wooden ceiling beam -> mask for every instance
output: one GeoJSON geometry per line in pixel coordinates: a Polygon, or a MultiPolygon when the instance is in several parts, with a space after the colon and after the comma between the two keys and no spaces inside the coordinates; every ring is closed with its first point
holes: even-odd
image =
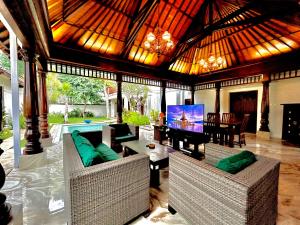
{"type": "Polygon", "coordinates": [[[282,72],[284,71],[298,69],[300,68],[300,61],[298,60],[300,56],[300,50],[292,52],[283,54],[278,56],[274,56],[265,60],[258,62],[226,69],[208,73],[198,76],[198,84],[210,82],[221,81],[239,78],[268,73],[282,72]]]}
{"type": "Polygon", "coordinates": [[[46,7],[46,0],[28,0],[18,1],[4,0],[0,0],[1,11],[4,15],[5,18],[14,31],[17,37],[22,44],[22,48],[28,48],[35,51],[37,53],[42,57],[46,58],[49,57],[49,49],[48,44],[52,39],[51,33],[49,25],[48,14],[46,7]]]}
{"type": "MultiPolygon", "coordinates": [[[[125,45],[121,54],[122,58],[128,58],[129,53],[140,30],[153,10],[157,7],[159,0],[149,0],[151,1],[147,1],[143,7],[138,13],[135,13],[135,19],[134,17],[129,25],[129,29],[130,31],[126,39],[125,45]]],[[[141,3],[137,4],[140,5],[141,3]]]]}
{"type": "Polygon", "coordinates": [[[260,23],[268,19],[273,18],[279,18],[286,15],[297,13],[299,9],[299,5],[295,7],[293,2],[286,4],[281,3],[282,7],[278,7],[280,3],[277,2],[277,6],[270,10],[267,10],[268,4],[264,3],[260,5],[255,1],[248,4],[236,11],[216,22],[208,26],[201,31],[197,33],[192,37],[180,45],[184,46],[178,50],[167,64],[167,68],[186,52],[202,40],[213,32],[222,29],[239,26],[252,26],[260,23]],[[227,23],[232,19],[241,14],[247,11],[252,8],[258,8],[263,11],[266,11],[267,13],[257,17],[250,18],[245,20],[239,21],[232,23],[227,23]]]}
{"type": "Polygon", "coordinates": [[[181,56],[190,49],[196,44],[203,39],[209,35],[211,35],[212,32],[216,30],[218,26],[223,24],[249,9],[252,4],[249,3],[249,4],[237,10],[231,14],[225,17],[224,17],[211,25],[208,26],[196,33],[191,37],[190,37],[186,40],[183,41],[178,48],[178,49],[174,54],[170,61],[166,63],[166,67],[168,67],[173,63],[181,56]]]}
{"type": "Polygon", "coordinates": [[[63,21],[67,19],[69,15],[70,16],[73,13],[84,4],[86,3],[86,1],[78,0],[63,0],[63,21]]]}
{"type": "Polygon", "coordinates": [[[152,67],[144,65],[123,59],[120,59],[116,57],[114,59],[113,57],[107,58],[95,53],[90,53],[90,52],[77,49],[73,49],[57,44],[53,44],[51,47],[51,55],[50,59],[62,61],[71,63],[87,67],[95,67],[101,70],[107,71],[115,73],[120,73],[129,75],[133,75],[157,80],[165,80],[174,81],[178,82],[182,84],[190,85],[194,84],[196,80],[196,76],[190,76],[175,72],[152,67]]]}
{"type": "MultiPolygon", "coordinates": [[[[209,4],[210,0],[204,0],[198,11],[187,30],[185,33],[178,42],[175,47],[175,49],[173,55],[175,54],[175,55],[182,50],[183,47],[184,49],[185,43],[186,41],[196,33],[200,30],[203,30],[204,28],[204,23],[205,11],[206,11],[209,4]]],[[[160,66],[163,68],[169,68],[170,63],[167,61],[160,66]]]]}

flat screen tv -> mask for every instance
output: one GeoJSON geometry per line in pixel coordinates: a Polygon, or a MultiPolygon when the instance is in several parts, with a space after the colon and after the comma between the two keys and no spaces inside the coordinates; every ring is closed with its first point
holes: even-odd
{"type": "Polygon", "coordinates": [[[171,128],[201,133],[203,133],[204,105],[202,104],[197,104],[195,105],[169,105],[167,108],[167,126],[171,128]]]}

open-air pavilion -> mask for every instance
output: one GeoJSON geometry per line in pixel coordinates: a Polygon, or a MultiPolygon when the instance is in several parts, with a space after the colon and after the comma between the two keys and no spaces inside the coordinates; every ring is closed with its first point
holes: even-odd
{"type": "MultiPolygon", "coordinates": [[[[48,126],[48,101],[46,85],[47,72],[117,81],[117,123],[122,124],[123,99],[122,86],[124,82],[160,87],[161,93],[160,111],[164,117],[167,113],[168,100],[166,96],[166,88],[190,91],[192,97],[185,102],[194,105],[204,105],[202,134],[172,127],[164,118],[156,129],[156,146],[167,146],[173,150],[168,152],[168,166],[159,172],[171,175],[162,179],[157,194],[169,205],[168,221],[161,224],[170,224],[177,219],[187,224],[275,224],[299,224],[300,195],[296,190],[300,188],[298,181],[300,157],[299,147],[300,131],[300,0],[202,0],[196,1],[172,0],[26,0],[22,1],[0,0],[0,50],[9,56],[11,64],[12,110],[14,142],[14,176],[25,176],[29,164],[36,170],[50,162],[47,157],[58,159],[49,149],[64,156],[63,170],[67,174],[61,187],[66,187],[65,209],[58,212],[60,220],[50,215],[54,212],[49,210],[45,224],[108,224],[142,223],[146,218],[134,208],[144,207],[146,212],[150,208],[150,219],[153,214],[149,202],[141,201],[150,193],[143,189],[134,198],[128,187],[123,190],[113,189],[116,194],[107,200],[100,195],[79,198],[75,190],[95,185],[86,192],[96,192],[108,185],[121,185],[122,179],[105,181],[106,176],[115,176],[109,173],[89,180],[76,181],[80,157],[70,150],[74,145],[70,134],[68,139],[54,143],[48,126]],[[255,163],[235,175],[224,175],[214,167],[206,173],[201,165],[206,160],[215,165],[218,160],[238,153],[241,149],[253,151],[257,156],[255,163]],[[26,119],[25,139],[26,147],[20,150],[19,103],[19,84],[17,66],[17,59],[25,62],[23,113],[26,119]],[[235,122],[222,122],[222,114],[235,114],[235,122]],[[194,146],[190,157],[182,153],[179,148],[188,148],[194,146]],[[241,129],[246,114],[250,116],[245,131],[241,129]],[[237,133],[241,139],[237,145],[234,138],[237,133]],[[217,157],[209,158],[218,147],[217,157]],[[93,183],[93,179],[101,183],[100,187],[93,183]],[[212,114],[217,117],[212,121],[208,120],[212,114]],[[198,221],[197,213],[204,215],[198,221]],[[279,173],[279,164],[276,160],[282,160],[279,173]],[[129,196],[126,201],[122,199],[123,195],[129,196]],[[278,175],[279,179],[279,201],[278,196],[278,175]],[[196,169],[199,161],[201,169],[196,169]],[[254,179],[250,174],[258,174],[254,179]],[[199,159],[198,150],[203,157],[199,159]],[[102,201],[106,208],[101,208],[102,201]],[[189,178],[194,177],[195,183],[189,178]],[[192,164],[190,169],[186,164],[192,164]],[[216,181],[207,177],[214,177],[216,181]]],[[[129,157],[135,157],[148,166],[132,168],[128,165],[123,168],[144,179],[143,183],[133,182],[134,189],[152,184],[155,173],[150,155],[150,173],[147,159],[137,154],[129,157]]],[[[24,204],[22,218],[23,224],[36,224],[35,206],[31,206],[24,204]]],[[[110,147],[118,153],[123,152],[124,161],[131,150],[135,151],[136,145],[120,144],[118,149],[115,141],[110,147]]],[[[10,198],[14,194],[4,186],[15,215],[19,215],[10,198]]],[[[101,139],[106,145],[107,137],[112,144],[111,135],[103,130],[101,139]]],[[[181,119],[182,124],[186,119],[183,115],[181,119]]],[[[59,177],[64,178],[61,170],[59,177]]]]}

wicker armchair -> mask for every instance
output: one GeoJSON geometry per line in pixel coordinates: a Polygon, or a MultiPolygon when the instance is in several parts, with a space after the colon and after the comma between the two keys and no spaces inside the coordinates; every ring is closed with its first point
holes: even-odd
{"type": "Polygon", "coordinates": [[[218,224],[235,225],[276,225],[279,168],[280,164],[278,161],[257,155],[257,161],[245,169],[236,174],[230,174],[215,168],[212,164],[225,157],[229,156],[238,152],[237,150],[209,143],[205,146],[206,159],[201,162],[178,152],[170,155],[169,170],[170,168],[169,183],[169,208],[170,212],[179,212],[191,225],[214,225],[218,224]]]}
{"type": "Polygon", "coordinates": [[[110,225],[118,225],[125,224],[143,213],[148,211],[150,205],[149,198],[150,175],[149,166],[149,156],[142,154],[138,154],[117,160],[104,163],[88,167],[84,167],[70,134],[64,134],[63,138],[64,146],[64,170],[66,190],[65,203],[65,207],[68,217],[68,224],[77,225],[89,225],[93,224],[110,225]]]}
{"type": "Polygon", "coordinates": [[[137,140],[139,139],[139,126],[129,125],[125,123],[123,124],[112,124],[105,126],[102,127],[102,140],[104,144],[105,144],[117,152],[122,152],[122,147],[121,143],[124,142],[128,141],[137,140]]]}

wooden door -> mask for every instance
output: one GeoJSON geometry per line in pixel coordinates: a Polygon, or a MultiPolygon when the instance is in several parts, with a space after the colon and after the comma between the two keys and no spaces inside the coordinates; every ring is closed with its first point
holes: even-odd
{"type": "Polygon", "coordinates": [[[230,93],[230,112],[235,114],[236,119],[241,120],[243,119],[243,115],[246,114],[250,114],[248,125],[246,130],[247,132],[256,133],[257,127],[257,91],[249,91],[247,92],[240,92],[230,93]]]}

